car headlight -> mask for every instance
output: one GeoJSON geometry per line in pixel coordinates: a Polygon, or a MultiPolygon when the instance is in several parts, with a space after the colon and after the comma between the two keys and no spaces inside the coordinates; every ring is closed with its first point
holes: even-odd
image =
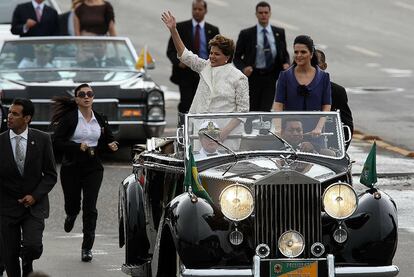
{"type": "Polygon", "coordinates": [[[220,206],[222,211],[225,216],[231,220],[236,221],[240,221],[250,216],[253,211],[254,207],[254,203],[253,196],[250,190],[246,186],[242,185],[236,183],[225,188],[221,193],[219,200],[220,206]]]}
{"type": "Polygon", "coordinates": [[[345,183],[337,183],[328,187],[325,191],[323,195],[323,203],[325,211],[328,215],[336,219],[344,219],[352,215],[355,211],[357,209],[358,201],[357,195],[354,189],[349,185],[345,183]]]}
{"type": "Polygon", "coordinates": [[[164,120],[164,112],[162,108],[158,107],[154,107],[150,108],[147,115],[147,119],[150,121],[159,121],[164,120]]]}
{"type": "Polygon", "coordinates": [[[285,256],[289,258],[299,257],[298,256],[303,253],[305,246],[303,237],[299,232],[291,230],[287,231],[281,235],[278,241],[278,247],[281,253],[285,256]]]}
{"type": "Polygon", "coordinates": [[[160,91],[154,90],[149,93],[147,99],[147,104],[150,105],[162,105],[164,104],[163,95],[160,91]]]}

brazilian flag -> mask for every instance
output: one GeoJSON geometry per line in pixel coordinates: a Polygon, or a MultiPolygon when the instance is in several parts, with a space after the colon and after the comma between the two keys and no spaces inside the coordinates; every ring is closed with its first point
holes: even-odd
{"type": "Polygon", "coordinates": [[[376,143],[375,141],[372,147],[364,164],[363,170],[362,170],[360,179],[360,183],[370,188],[373,188],[373,183],[374,185],[377,181],[376,162],[376,143]]]}
{"type": "Polygon", "coordinates": [[[192,147],[190,145],[189,150],[189,158],[186,162],[186,169],[185,174],[184,185],[187,192],[191,186],[191,188],[193,193],[198,197],[204,198],[206,200],[211,204],[213,204],[213,202],[211,198],[207,192],[202,185],[199,177],[198,172],[192,151],[192,147]]]}

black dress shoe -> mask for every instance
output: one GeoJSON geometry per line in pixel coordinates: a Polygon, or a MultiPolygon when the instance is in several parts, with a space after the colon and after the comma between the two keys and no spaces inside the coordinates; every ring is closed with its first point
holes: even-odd
{"type": "Polygon", "coordinates": [[[23,260],[22,263],[22,275],[23,277],[27,277],[32,271],[33,273],[33,270],[32,261],[23,260]]]}
{"type": "Polygon", "coordinates": [[[72,216],[67,215],[64,223],[64,228],[65,232],[71,232],[72,228],[73,229],[75,221],[77,216],[76,215],[72,216]]]}
{"type": "Polygon", "coordinates": [[[92,252],[91,250],[82,249],[81,252],[81,260],[84,262],[89,262],[91,261],[93,257],[92,252]]]}

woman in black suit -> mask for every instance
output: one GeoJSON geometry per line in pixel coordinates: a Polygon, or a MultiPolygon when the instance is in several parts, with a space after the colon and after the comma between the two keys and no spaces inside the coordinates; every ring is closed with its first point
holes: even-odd
{"type": "Polygon", "coordinates": [[[112,151],[118,151],[118,146],[109,128],[107,120],[101,115],[92,109],[94,93],[91,87],[87,84],[82,84],[75,89],[75,99],[56,98],[54,106],[54,114],[52,118],[52,123],[54,127],[53,141],[55,150],[60,151],[63,155],[60,175],[64,196],[66,217],[64,225],[64,230],[69,233],[72,229],[75,221],[81,207],[80,205],[82,199],[83,221],[83,238],[81,256],[81,261],[88,262],[92,260],[92,248],[94,241],[97,217],[98,213],[96,207],[97,199],[103,176],[103,167],[99,155],[101,150],[108,148],[112,151]],[[83,199],[80,198],[82,193],[83,199]]]}

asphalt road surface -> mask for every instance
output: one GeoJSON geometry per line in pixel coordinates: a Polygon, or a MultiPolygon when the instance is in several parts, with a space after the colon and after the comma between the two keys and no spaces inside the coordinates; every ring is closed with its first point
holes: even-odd
{"type": "MultiPolygon", "coordinates": [[[[351,107],[354,113],[356,127],[364,132],[380,136],[386,140],[414,151],[414,123],[412,113],[412,88],[414,84],[412,73],[414,60],[411,49],[414,43],[413,30],[414,20],[414,5],[408,1],[388,1],[384,0],[370,1],[351,0],[346,1],[319,0],[310,2],[305,0],[287,1],[271,1],[273,8],[273,23],[286,29],[289,51],[295,35],[304,34],[311,35],[320,48],[325,49],[332,79],[347,88],[351,107]]],[[[69,235],[63,232],[64,211],[61,187],[58,183],[51,194],[51,217],[47,220],[44,241],[44,253],[41,259],[35,263],[35,268],[41,269],[55,277],[78,276],[124,276],[120,271],[124,253],[117,245],[117,205],[118,183],[132,171],[125,157],[122,162],[108,160],[105,166],[105,176],[98,203],[99,216],[93,263],[80,263],[81,219],[77,219],[74,230],[69,235]]],[[[159,19],[161,12],[167,9],[173,11],[179,21],[190,18],[191,0],[112,0],[115,9],[118,34],[130,37],[138,51],[146,44],[155,59],[157,68],[150,73],[158,83],[173,91],[178,89],[168,80],[170,73],[170,64],[165,55],[168,32],[159,19]]],[[[394,262],[399,266],[403,277],[413,276],[414,268],[412,261],[412,250],[414,246],[414,224],[412,215],[414,191],[412,177],[380,178],[386,192],[395,198],[400,210],[399,219],[399,245],[394,262]]],[[[220,27],[222,33],[236,39],[240,29],[255,24],[254,9],[256,1],[246,0],[210,0],[207,20],[220,27]]],[[[378,162],[384,161],[378,172],[414,172],[412,160],[404,159],[389,153],[379,153],[378,162]]],[[[355,142],[350,150],[351,157],[356,160],[354,172],[359,172],[369,148],[368,144],[355,142]]],[[[175,123],[177,102],[168,100],[167,132],[172,133],[175,123]]],[[[57,0],[64,10],[68,10],[70,0],[57,0]]]]}

